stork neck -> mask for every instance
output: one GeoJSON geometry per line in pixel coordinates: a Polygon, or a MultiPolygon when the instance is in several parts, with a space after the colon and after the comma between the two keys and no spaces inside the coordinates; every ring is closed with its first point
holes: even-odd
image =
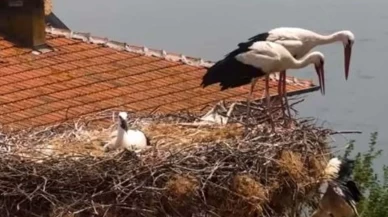
{"type": "Polygon", "coordinates": [[[128,129],[128,125],[126,121],[126,120],[119,118],[117,128],[118,126],[117,133],[118,138],[122,138],[123,137],[126,132],[127,134],[128,129]]]}
{"type": "Polygon", "coordinates": [[[323,45],[333,43],[339,41],[341,41],[342,31],[341,31],[328,35],[318,35],[318,44],[323,45]]]}
{"type": "Polygon", "coordinates": [[[312,63],[316,56],[320,55],[318,51],[317,53],[316,51],[308,54],[299,59],[293,59],[293,64],[290,68],[296,69],[303,68],[312,63]]]}

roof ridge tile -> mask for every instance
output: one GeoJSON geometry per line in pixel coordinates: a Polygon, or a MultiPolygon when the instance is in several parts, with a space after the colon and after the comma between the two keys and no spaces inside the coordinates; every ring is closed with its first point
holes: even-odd
{"type": "MultiPolygon", "coordinates": [[[[166,50],[153,49],[143,46],[130,45],[125,42],[120,42],[108,39],[107,37],[102,37],[91,35],[91,33],[78,32],[70,30],[64,29],[55,28],[51,26],[46,26],[46,32],[53,35],[62,36],[72,39],[81,40],[84,42],[89,43],[95,44],[114,49],[120,51],[125,51],[135,53],[146,56],[151,56],[161,58],[170,61],[177,62],[181,62],[190,66],[208,68],[212,66],[216,62],[205,60],[201,58],[189,57],[183,54],[179,54],[171,52],[167,52],[166,50]]],[[[306,86],[309,86],[313,84],[305,84],[305,82],[301,82],[297,79],[295,77],[287,76],[288,78],[286,82],[290,84],[306,86]]],[[[279,76],[271,75],[271,79],[277,81],[279,80],[279,76]]]]}
{"type": "Polygon", "coordinates": [[[205,61],[200,58],[188,57],[182,54],[169,53],[164,50],[151,49],[144,46],[138,47],[140,46],[130,45],[124,42],[119,42],[112,40],[107,39],[109,38],[95,36],[90,33],[77,32],[70,30],[55,28],[51,26],[46,26],[46,32],[53,35],[63,36],[67,38],[81,40],[84,42],[96,44],[108,47],[117,50],[122,51],[126,51],[136,53],[147,56],[152,56],[166,59],[171,61],[182,62],[185,64],[198,67],[202,67],[207,68],[212,66],[215,63],[211,61],[205,61]]]}

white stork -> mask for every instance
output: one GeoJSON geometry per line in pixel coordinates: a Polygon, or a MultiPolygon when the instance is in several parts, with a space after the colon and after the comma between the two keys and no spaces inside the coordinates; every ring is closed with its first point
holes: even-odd
{"type": "Polygon", "coordinates": [[[312,217],[324,217],[328,216],[335,217],[348,217],[359,216],[356,208],[356,203],[360,201],[362,195],[358,188],[356,184],[351,178],[352,172],[353,172],[354,162],[353,160],[346,159],[342,161],[337,158],[331,159],[326,167],[325,172],[326,179],[321,185],[322,192],[323,196],[321,198],[318,209],[313,213],[312,217]]]}
{"type": "MultiPolygon", "coordinates": [[[[240,86],[251,83],[251,87],[248,99],[248,113],[250,108],[250,99],[255,85],[258,78],[266,76],[266,91],[267,105],[269,109],[269,89],[268,91],[269,74],[288,69],[292,69],[303,68],[310,64],[314,64],[320,81],[321,91],[324,91],[324,55],[319,52],[312,52],[299,59],[295,59],[287,49],[281,45],[276,43],[264,41],[259,41],[246,46],[242,46],[230,53],[223,59],[219,61],[209,68],[207,72],[203,77],[201,86],[205,87],[212,84],[220,83],[221,90],[240,86]]],[[[272,129],[275,129],[272,121],[272,129]]]]}
{"type": "Polygon", "coordinates": [[[124,148],[131,151],[132,150],[138,150],[143,149],[150,145],[149,140],[145,134],[141,131],[128,129],[127,116],[128,116],[126,112],[120,112],[118,116],[118,122],[117,137],[112,140],[104,146],[104,150],[107,151],[119,148],[124,148]]]}
{"type": "MultiPolygon", "coordinates": [[[[333,43],[338,42],[342,42],[344,47],[345,65],[345,75],[346,81],[348,78],[350,61],[351,57],[351,52],[355,39],[354,34],[350,31],[345,30],[336,32],[332,34],[328,35],[322,35],[312,31],[300,28],[286,27],[279,27],[281,28],[276,28],[264,33],[261,33],[250,38],[246,42],[238,44],[239,47],[246,47],[251,45],[256,42],[261,41],[269,41],[281,44],[290,51],[293,56],[298,59],[303,57],[315,47],[321,45],[333,43]]],[[[280,72],[280,75],[278,91],[280,98],[285,97],[286,106],[289,116],[291,115],[290,112],[286,95],[286,74],[285,70],[280,72]]]]}

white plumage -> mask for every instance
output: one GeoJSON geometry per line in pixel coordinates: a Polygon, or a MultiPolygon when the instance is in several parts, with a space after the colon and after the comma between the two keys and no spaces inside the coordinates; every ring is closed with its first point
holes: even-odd
{"type": "Polygon", "coordinates": [[[111,141],[104,146],[104,151],[108,151],[113,149],[124,148],[131,151],[132,150],[139,150],[146,148],[148,144],[149,146],[149,141],[145,134],[142,131],[138,130],[132,130],[128,129],[127,119],[127,115],[128,116],[126,112],[120,112],[118,116],[118,122],[117,137],[112,139],[111,141]]]}
{"type": "Polygon", "coordinates": [[[268,90],[269,74],[288,69],[296,69],[305,67],[310,64],[314,64],[320,80],[321,86],[321,90],[324,91],[324,72],[323,68],[324,62],[324,55],[320,52],[312,52],[299,59],[295,59],[289,51],[283,46],[276,43],[265,41],[260,41],[244,46],[242,45],[237,49],[228,54],[225,58],[219,61],[208,69],[202,80],[202,86],[204,87],[216,83],[220,83],[222,91],[223,90],[251,83],[251,89],[248,100],[248,112],[251,94],[258,78],[262,77],[266,77],[266,89],[267,103],[269,107],[269,97],[268,90]]]}
{"type": "MultiPolygon", "coordinates": [[[[254,43],[260,41],[268,41],[277,43],[283,45],[294,57],[298,59],[303,57],[315,47],[321,45],[333,43],[338,42],[342,42],[344,47],[345,65],[345,78],[348,78],[352,46],[353,46],[355,39],[354,34],[350,31],[346,30],[338,31],[332,34],[328,35],[322,35],[312,31],[300,28],[288,27],[279,27],[281,28],[276,28],[264,33],[261,33],[250,38],[249,38],[247,42],[241,43],[238,45],[240,48],[245,46],[249,46],[254,43]]],[[[285,83],[286,75],[286,70],[280,72],[279,87],[278,91],[280,97],[285,97],[286,106],[289,116],[290,112],[286,95],[286,81],[285,83]]]]}
{"type": "Polygon", "coordinates": [[[312,52],[304,56],[299,59],[294,58],[288,50],[283,46],[279,44],[270,42],[256,42],[249,47],[249,51],[236,55],[236,59],[242,63],[249,65],[262,70],[266,74],[268,74],[287,69],[296,69],[305,67],[310,64],[314,64],[320,67],[324,59],[324,55],[320,52],[312,52]]]}
{"type": "MultiPolygon", "coordinates": [[[[348,47],[351,48],[354,43],[355,39],[354,35],[351,31],[345,30],[339,31],[329,35],[322,35],[312,31],[306,29],[289,27],[281,27],[270,30],[268,33],[269,34],[266,40],[280,44],[287,48],[294,57],[299,58],[305,55],[309,52],[315,47],[321,45],[333,43],[338,42],[343,42],[344,48],[348,47]]],[[[254,41],[255,36],[250,39],[254,41]]]]}
{"type": "Polygon", "coordinates": [[[334,179],[338,178],[338,174],[340,170],[341,162],[337,157],[330,159],[330,160],[327,165],[324,171],[326,180],[327,179],[334,179]]]}

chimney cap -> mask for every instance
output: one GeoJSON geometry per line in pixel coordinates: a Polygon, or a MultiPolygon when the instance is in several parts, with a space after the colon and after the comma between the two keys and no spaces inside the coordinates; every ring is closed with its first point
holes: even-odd
{"type": "Polygon", "coordinates": [[[53,7],[52,0],[44,0],[44,5],[45,15],[47,16],[51,14],[52,12],[53,7]]]}

